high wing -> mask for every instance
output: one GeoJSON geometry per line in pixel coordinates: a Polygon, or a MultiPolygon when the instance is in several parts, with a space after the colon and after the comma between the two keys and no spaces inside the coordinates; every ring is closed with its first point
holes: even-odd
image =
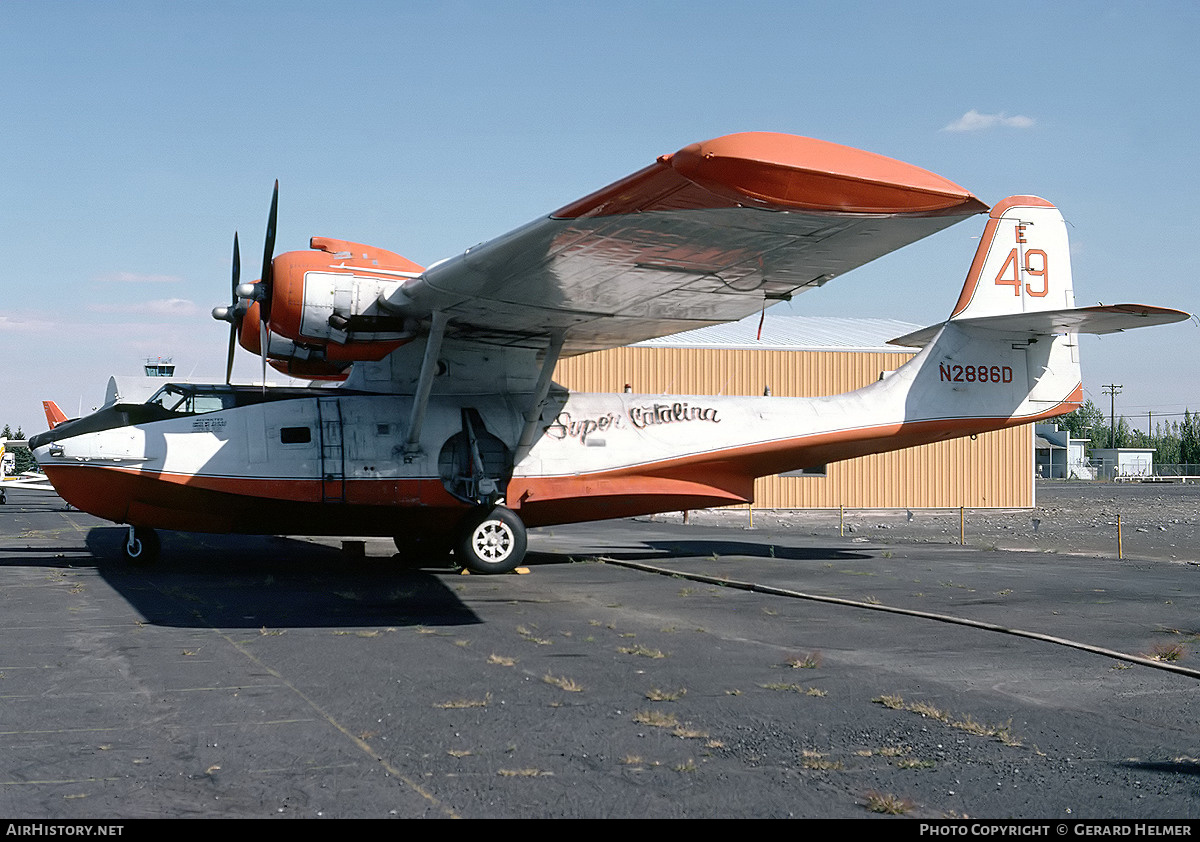
{"type": "Polygon", "coordinates": [[[614,347],[716,323],[734,321],[808,289],[988,208],[967,190],[933,173],[883,156],[814,139],[771,133],[742,133],[690,145],[613,184],[510,233],[431,266],[395,287],[380,303],[388,312],[421,320],[441,312],[448,336],[519,347],[546,348],[547,336],[558,335],[563,356],[614,347]]]}

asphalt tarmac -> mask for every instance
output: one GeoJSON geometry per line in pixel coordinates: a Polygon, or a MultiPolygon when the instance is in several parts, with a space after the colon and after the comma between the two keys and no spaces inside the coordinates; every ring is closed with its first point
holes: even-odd
{"type": "Polygon", "coordinates": [[[389,542],[367,541],[363,558],[344,555],[333,541],[164,533],[162,563],[151,569],[126,568],[118,554],[125,530],[71,510],[52,495],[13,489],[0,515],[0,815],[13,818],[262,817],[744,817],[1197,818],[1200,814],[1200,701],[1196,558],[1126,557],[1040,547],[1030,552],[903,539],[898,530],[800,528],[767,518],[716,525],[640,519],[534,531],[526,576],[468,577],[450,569],[402,567],[389,542]]]}

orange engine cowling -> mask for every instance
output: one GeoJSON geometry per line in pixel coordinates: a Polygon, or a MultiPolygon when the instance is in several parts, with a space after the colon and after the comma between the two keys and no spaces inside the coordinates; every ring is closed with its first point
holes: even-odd
{"type": "MultiPolygon", "coordinates": [[[[353,362],[380,360],[415,336],[417,325],[413,320],[386,312],[379,302],[422,271],[422,267],[396,254],[361,244],[326,238],[312,238],[312,251],[283,253],[272,260],[268,359],[279,371],[310,379],[342,379],[353,362]]],[[[238,342],[251,353],[261,354],[260,322],[262,309],[259,301],[252,301],[242,317],[238,342]]]]}

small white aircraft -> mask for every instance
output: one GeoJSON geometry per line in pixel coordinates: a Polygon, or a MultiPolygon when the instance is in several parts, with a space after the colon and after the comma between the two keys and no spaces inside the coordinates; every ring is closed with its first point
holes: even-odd
{"type": "Polygon", "coordinates": [[[849,394],[816,398],[571,394],[550,379],[560,358],[744,317],[988,208],[965,189],[922,169],[860,150],[788,135],[749,132],[693,144],[513,232],[425,268],[388,251],[342,240],[312,238],[310,250],[273,256],[279,185],[271,205],[260,281],[242,285],[235,234],[232,303],[213,312],[231,325],[226,385],[167,384],[145,404],[116,404],[32,438],[37,458],[64,499],[83,510],[130,527],[123,551],[132,563],[153,560],[160,548],[154,529],[270,534],[391,536],[402,553],[438,544],[471,571],[499,573],[514,569],[526,552],[526,528],[748,502],[756,477],[1041,420],[1075,410],[1083,396],[1075,333],[1105,333],[1186,319],[1182,311],[1139,305],[1075,307],[1066,229],[1059,211],[1042,198],[1015,195],[992,208],[965,286],[948,320],[895,341],[922,351],[890,376],[849,394]],[[334,389],[229,386],[235,340],[288,374],[345,381],[334,389]]]}
{"type": "Polygon", "coordinates": [[[26,471],[19,474],[12,473],[16,470],[16,461],[13,449],[30,447],[29,441],[22,439],[14,439],[0,438],[0,505],[7,504],[7,490],[14,488],[19,488],[53,492],[54,489],[45,475],[30,471],[26,471]]]}

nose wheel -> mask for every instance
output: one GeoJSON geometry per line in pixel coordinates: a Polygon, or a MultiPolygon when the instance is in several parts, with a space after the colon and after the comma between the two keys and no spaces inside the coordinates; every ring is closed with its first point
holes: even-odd
{"type": "Polygon", "coordinates": [[[494,574],[511,572],[523,561],[527,547],[526,530],[518,515],[503,506],[480,507],[467,517],[461,526],[455,549],[456,560],[464,567],[473,572],[485,574],[494,574]]]}
{"type": "Polygon", "coordinates": [[[127,563],[134,566],[148,566],[157,561],[160,553],[160,541],[156,532],[152,529],[130,526],[125,540],[122,545],[123,556],[127,563]]]}

